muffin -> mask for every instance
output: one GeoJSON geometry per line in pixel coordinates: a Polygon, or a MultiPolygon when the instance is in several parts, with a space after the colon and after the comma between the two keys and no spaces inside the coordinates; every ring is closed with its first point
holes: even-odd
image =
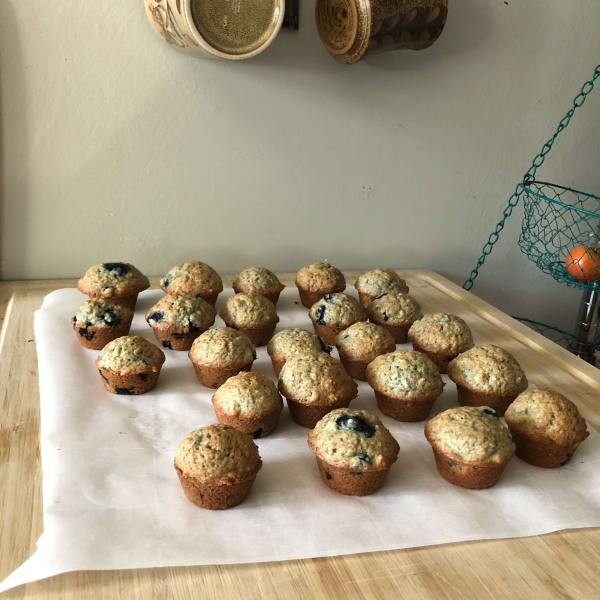
{"type": "Polygon", "coordinates": [[[494,410],[488,407],[457,407],[445,411],[428,421],[425,427],[425,436],[432,447],[438,471],[443,478],[460,487],[471,489],[484,489],[492,486],[498,481],[508,462],[514,455],[515,445],[507,428],[503,426],[494,410]]]}
{"type": "Polygon", "coordinates": [[[116,304],[134,310],[138,294],[150,286],[149,279],[130,263],[103,263],[91,267],[79,281],[77,287],[83,293],[93,298],[103,298],[112,300],[116,304]]]}
{"type": "Polygon", "coordinates": [[[212,397],[212,403],[219,423],[231,426],[240,431],[252,435],[254,439],[269,436],[275,429],[283,408],[283,401],[277,390],[276,385],[265,375],[249,372],[241,372],[226,381],[212,397]]]}
{"type": "Polygon", "coordinates": [[[388,293],[384,293],[372,300],[368,305],[366,309],[370,321],[382,327],[390,333],[397,344],[405,344],[408,340],[408,332],[414,322],[423,318],[421,308],[417,301],[406,293],[398,292],[392,292],[388,293]]]}
{"type": "Polygon", "coordinates": [[[408,331],[408,338],[412,343],[413,349],[426,354],[438,367],[441,374],[447,373],[449,362],[465,351],[473,347],[473,340],[471,331],[465,321],[459,317],[448,313],[434,313],[425,316],[413,324],[408,331]]]}
{"type": "Polygon", "coordinates": [[[316,334],[323,339],[326,344],[335,344],[337,336],[351,325],[358,322],[367,320],[366,310],[356,299],[343,293],[335,293],[331,294],[326,294],[312,306],[309,312],[316,334]]]}
{"type": "Polygon", "coordinates": [[[364,274],[356,281],[355,286],[359,294],[360,301],[364,307],[367,307],[371,301],[385,293],[401,293],[408,294],[409,288],[405,280],[401,279],[396,272],[390,269],[384,268],[369,271],[364,274]]]}
{"type": "Polygon", "coordinates": [[[324,343],[317,335],[300,328],[292,328],[281,331],[273,336],[269,342],[267,348],[267,352],[272,362],[275,373],[278,377],[283,366],[288,359],[303,354],[310,354],[314,355],[322,351],[330,353],[332,349],[324,343]]]}
{"type": "Polygon", "coordinates": [[[83,303],[76,314],[71,320],[79,342],[86,348],[100,350],[109,342],[117,338],[128,334],[133,317],[133,312],[129,308],[120,306],[109,300],[102,298],[94,298],[83,303]]]}
{"type": "Polygon", "coordinates": [[[326,294],[342,292],[346,289],[346,281],[342,272],[328,263],[324,262],[322,263],[316,263],[302,268],[297,274],[295,282],[299,292],[301,302],[304,307],[309,309],[326,294]]]}
{"type": "Polygon", "coordinates": [[[351,377],[366,382],[366,369],[368,364],[378,356],[384,354],[395,351],[396,346],[392,335],[382,328],[372,323],[358,322],[347,328],[338,335],[335,342],[339,353],[341,363],[351,377]]]}
{"type": "Polygon", "coordinates": [[[255,346],[266,346],[273,335],[276,326],[279,321],[274,304],[263,296],[256,294],[237,293],[229,298],[219,314],[227,326],[241,331],[246,334],[255,346]]]}
{"type": "Polygon", "coordinates": [[[198,380],[207,387],[217,388],[231,377],[243,371],[250,371],[253,363],[256,358],[256,348],[244,333],[228,327],[225,328],[211,329],[201,334],[193,343],[189,353],[189,357],[193,364],[198,380]]]}
{"type": "Polygon", "coordinates": [[[428,417],[436,400],[442,393],[444,384],[434,363],[425,355],[416,351],[404,350],[398,350],[376,357],[366,368],[366,380],[374,390],[378,406],[382,413],[398,421],[415,422],[422,421],[428,417]]]}
{"type": "Polygon", "coordinates": [[[203,332],[207,330],[214,324],[216,313],[214,307],[201,298],[185,293],[178,293],[171,295],[167,295],[149,309],[145,315],[146,320],[152,328],[157,339],[164,348],[181,351],[190,349],[194,340],[203,332]]]}
{"type": "Polygon", "coordinates": [[[547,389],[530,389],[520,394],[506,410],[504,417],[516,445],[516,455],[522,460],[533,465],[548,468],[558,468],[569,462],[577,448],[589,435],[585,421],[574,404],[561,394],[547,389]]]}
{"type": "Polygon", "coordinates": [[[355,382],[346,372],[340,362],[323,352],[314,355],[306,354],[288,359],[280,373],[278,385],[280,393],[286,397],[289,410],[293,420],[299,424],[312,429],[319,420],[334,409],[348,407],[350,403],[358,394],[358,388],[355,382]]]}
{"type": "Polygon", "coordinates": [[[520,365],[511,353],[499,347],[490,344],[473,348],[462,354],[448,364],[448,374],[451,380],[456,384],[458,392],[458,400],[461,406],[488,406],[493,408],[500,416],[504,416],[506,410],[513,400],[528,387],[528,381],[520,365]]]}
{"type": "Polygon", "coordinates": [[[308,436],[308,444],[316,459],[321,478],[326,485],[341,494],[362,496],[371,494],[380,488],[393,463],[397,460],[400,448],[398,443],[376,415],[367,411],[343,408],[332,411],[322,418],[308,436]]]}
{"type": "Polygon", "coordinates": [[[139,336],[123,336],[108,343],[101,351],[96,362],[104,387],[113,394],[126,395],[137,395],[145,393],[153,389],[157,382],[165,357],[164,353],[158,347],[139,336]]]}
{"type": "Polygon", "coordinates": [[[213,268],[203,262],[197,261],[190,261],[177,266],[171,269],[161,281],[159,286],[168,294],[174,294],[178,292],[183,292],[200,297],[213,306],[215,306],[218,295],[223,290],[223,286],[221,278],[213,268]]]}
{"type": "Polygon", "coordinates": [[[252,267],[242,271],[234,281],[232,287],[236,293],[258,294],[263,296],[269,300],[276,306],[281,292],[286,286],[280,282],[275,274],[269,270],[261,267],[252,267]]]}
{"type": "Polygon", "coordinates": [[[180,443],[175,456],[174,465],[184,493],[188,500],[198,507],[217,510],[231,508],[241,503],[248,495],[262,465],[257,446],[250,436],[226,425],[217,424],[204,427],[191,432],[180,443]]]}

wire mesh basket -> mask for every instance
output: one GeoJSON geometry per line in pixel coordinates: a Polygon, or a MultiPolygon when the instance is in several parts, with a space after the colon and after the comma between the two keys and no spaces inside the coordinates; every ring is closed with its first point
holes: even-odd
{"type": "Polygon", "coordinates": [[[525,179],[523,183],[524,215],[519,243],[521,249],[542,271],[553,276],[558,281],[584,290],[600,290],[600,258],[594,249],[600,241],[598,235],[600,223],[600,197],[551,183],[525,179]]]}

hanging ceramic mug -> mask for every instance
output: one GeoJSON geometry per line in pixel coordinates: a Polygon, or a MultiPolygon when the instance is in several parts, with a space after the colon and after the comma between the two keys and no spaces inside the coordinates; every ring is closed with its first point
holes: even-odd
{"type": "Polygon", "coordinates": [[[285,0],[262,0],[258,2],[242,0],[144,0],[147,15],[155,31],[169,44],[178,51],[188,54],[230,60],[238,60],[253,57],[266,49],[277,35],[282,26],[285,9],[285,0]]]}
{"type": "Polygon", "coordinates": [[[322,41],[331,55],[342,63],[351,64],[371,55],[382,51],[403,49],[419,50],[427,48],[437,40],[443,31],[448,11],[448,0],[316,0],[316,18],[318,31],[322,41]]]}

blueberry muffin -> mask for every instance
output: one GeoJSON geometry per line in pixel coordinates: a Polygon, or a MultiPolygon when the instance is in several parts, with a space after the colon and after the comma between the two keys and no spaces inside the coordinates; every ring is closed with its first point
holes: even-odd
{"type": "Polygon", "coordinates": [[[223,285],[222,280],[218,273],[210,266],[200,261],[190,261],[177,266],[171,269],[161,281],[159,286],[168,294],[174,294],[178,292],[183,292],[200,297],[213,306],[215,306],[218,296],[223,289],[223,285]]]}
{"type": "Polygon", "coordinates": [[[139,336],[123,336],[108,343],[101,351],[96,362],[104,387],[113,394],[126,395],[136,395],[146,393],[155,387],[163,364],[165,360],[165,355],[158,347],[139,336]]]}
{"type": "Polygon", "coordinates": [[[384,354],[395,351],[396,346],[392,335],[382,328],[372,323],[358,322],[347,328],[338,335],[335,342],[339,353],[341,363],[351,377],[366,382],[366,369],[368,364],[378,356],[384,354]]]}
{"type": "Polygon", "coordinates": [[[322,263],[316,263],[302,268],[297,274],[295,282],[299,292],[301,302],[304,307],[309,309],[326,294],[342,292],[346,289],[346,281],[342,272],[328,263],[324,262],[322,263]]]}
{"type": "Polygon", "coordinates": [[[189,353],[189,357],[193,364],[198,380],[207,387],[218,388],[231,377],[243,371],[250,371],[253,363],[256,358],[256,349],[248,337],[243,333],[234,329],[226,327],[227,328],[210,329],[199,336],[193,343],[189,353]]]}
{"type": "Polygon", "coordinates": [[[316,334],[323,339],[326,344],[335,344],[337,336],[351,325],[358,322],[367,320],[366,310],[356,299],[343,293],[335,293],[331,294],[326,294],[312,306],[309,312],[316,334]]]}
{"type": "Polygon", "coordinates": [[[503,426],[494,410],[488,407],[457,407],[445,411],[428,421],[425,427],[425,435],[432,447],[438,471],[446,480],[458,486],[470,489],[484,489],[492,486],[498,481],[508,462],[515,454],[515,445],[507,428],[503,426]]]}
{"type": "Polygon", "coordinates": [[[408,331],[408,338],[412,343],[413,349],[425,354],[435,363],[442,374],[447,373],[449,362],[465,351],[473,347],[473,339],[471,331],[465,321],[459,317],[448,313],[434,313],[425,316],[413,324],[408,331]]]}
{"type": "Polygon", "coordinates": [[[409,288],[405,280],[401,279],[395,271],[385,268],[369,271],[361,276],[355,283],[355,287],[359,294],[360,300],[363,306],[367,307],[371,301],[385,293],[401,293],[408,294],[409,288]]]}
{"type": "Polygon", "coordinates": [[[528,387],[528,381],[520,365],[511,353],[497,346],[489,345],[475,347],[460,355],[448,365],[448,374],[451,380],[456,384],[458,392],[458,400],[461,406],[490,406],[502,417],[513,400],[528,387]]]}
{"type": "Polygon", "coordinates": [[[214,307],[201,298],[185,293],[178,293],[171,295],[167,295],[147,311],[145,316],[146,320],[153,330],[158,340],[164,348],[181,351],[189,351],[194,340],[203,332],[207,330],[214,324],[216,313],[214,307]]]}
{"type": "Polygon", "coordinates": [[[316,459],[321,478],[326,485],[341,494],[362,496],[374,493],[381,487],[392,465],[397,459],[400,449],[398,443],[376,415],[367,411],[343,408],[332,411],[322,418],[308,436],[308,444],[316,459]]]}
{"type": "Polygon", "coordinates": [[[533,465],[548,468],[558,468],[569,462],[578,446],[589,436],[585,421],[581,416],[576,406],[562,394],[546,389],[529,389],[519,395],[506,410],[504,417],[516,445],[516,455],[522,460],[533,465]]]}
{"type": "Polygon", "coordinates": [[[129,308],[120,306],[109,300],[102,298],[96,298],[85,301],[71,321],[78,340],[85,348],[100,350],[109,342],[117,338],[128,334],[133,317],[133,312],[129,308]]]}
{"type": "Polygon", "coordinates": [[[112,300],[116,304],[134,310],[138,294],[150,286],[149,279],[130,263],[103,263],[91,267],[79,281],[77,287],[83,293],[93,298],[103,298],[112,300]]]}
{"type": "Polygon", "coordinates": [[[275,274],[266,268],[258,267],[252,267],[242,271],[234,281],[232,287],[236,293],[258,294],[263,296],[269,300],[276,306],[281,292],[286,286],[280,282],[275,274]]]}
{"type": "Polygon", "coordinates": [[[355,382],[346,372],[340,362],[323,352],[314,355],[306,354],[288,359],[280,373],[278,385],[280,393],[286,397],[289,410],[293,420],[300,424],[309,428],[313,428],[319,420],[334,409],[348,407],[350,403],[358,394],[358,388],[355,382]]]}
{"type": "Polygon", "coordinates": [[[249,372],[241,372],[226,381],[212,397],[212,403],[219,423],[231,426],[244,433],[252,435],[254,439],[269,436],[275,429],[283,408],[283,401],[277,390],[276,385],[265,375],[249,372]]]}
{"type": "Polygon", "coordinates": [[[246,334],[255,346],[266,346],[273,335],[276,326],[279,321],[274,304],[262,295],[239,293],[230,297],[219,314],[227,326],[241,331],[246,334]]]}
{"type": "Polygon", "coordinates": [[[386,415],[396,420],[412,422],[421,421],[428,417],[436,400],[442,393],[444,384],[434,363],[425,355],[416,351],[404,350],[398,350],[379,356],[368,365],[366,371],[366,380],[374,390],[379,409],[386,415]]]}
{"type": "Polygon", "coordinates": [[[271,359],[276,376],[278,377],[283,366],[288,359],[303,354],[310,354],[314,355],[322,351],[329,353],[331,352],[331,347],[327,346],[317,335],[300,328],[292,328],[281,331],[273,336],[269,342],[267,348],[267,353],[271,359]]]}
{"type": "Polygon", "coordinates": [[[204,427],[191,432],[180,443],[175,456],[174,465],[184,493],[189,501],[201,508],[221,510],[233,507],[241,503],[248,495],[262,465],[257,446],[250,436],[226,425],[217,424],[204,427]]]}
{"type": "Polygon", "coordinates": [[[396,344],[405,344],[408,340],[408,332],[414,322],[423,318],[423,314],[420,306],[416,300],[406,293],[398,292],[384,293],[372,300],[368,305],[366,309],[370,321],[384,328],[391,334],[396,344]]]}

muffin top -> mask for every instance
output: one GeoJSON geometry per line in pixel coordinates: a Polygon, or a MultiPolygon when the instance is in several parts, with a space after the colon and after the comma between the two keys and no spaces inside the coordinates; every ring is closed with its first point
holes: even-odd
{"type": "Polygon", "coordinates": [[[395,271],[385,268],[370,270],[359,277],[355,284],[355,288],[360,292],[376,297],[384,293],[395,292],[399,292],[407,294],[409,290],[405,280],[401,279],[395,271]]]}
{"type": "Polygon", "coordinates": [[[366,367],[366,380],[373,389],[389,397],[398,399],[415,400],[441,394],[444,385],[436,365],[426,356],[419,352],[408,350],[398,350],[377,357],[366,367]]]}
{"type": "Polygon", "coordinates": [[[204,480],[234,480],[249,477],[257,472],[262,466],[257,446],[250,436],[226,425],[215,424],[200,428],[188,434],[180,443],[175,456],[175,465],[190,477],[194,477],[204,480]]]}
{"type": "Polygon", "coordinates": [[[301,355],[288,359],[281,371],[278,384],[279,391],[287,398],[304,404],[326,406],[333,404],[342,399],[354,399],[358,393],[358,387],[356,383],[347,373],[339,361],[322,352],[315,355],[301,355]]]}
{"type": "Polygon", "coordinates": [[[380,326],[364,322],[359,322],[352,325],[340,333],[336,339],[336,345],[340,355],[346,359],[366,362],[370,362],[376,357],[382,354],[395,351],[396,347],[394,339],[391,334],[380,326]]]}
{"type": "Polygon", "coordinates": [[[505,420],[511,430],[527,438],[549,439],[559,445],[568,447],[581,442],[589,435],[586,428],[586,422],[581,416],[575,404],[559,393],[546,389],[539,388],[528,390],[520,394],[509,406],[505,415],[505,420]]]}
{"type": "Polygon", "coordinates": [[[346,287],[346,281],[344,276],[340,270],[328,263],[323,262],[312,264],[302,268],[297,274],[295,282],[297,287],[310,292],[324,294],[344,291],[346,287]]]}
{"type": "Polygon", "coordinates": [[[213,405],[218,407],[227,414],[235,416],[241,415],[251,417],[269,414],[281,410],[283,403],[276,386],[266,375],[250,372],[242,372],[230,378],[219,388],[212,398],[213,405]]]}
{"type": "Polygon", "coordinates": [[[195,363],[221,367],[230,367],[245,366],[252,363],[256,358],[256,348],[244,333],[231,328],[224,328],[210,329],[195,339],[189,352],[190,359],[195,363]]]}
{"type": "Polygon", "coordinates": [[[219,314],[228,326],[232,326],[237,328],[248,329],[267,327],[276,323],[279,321],[274,304],[263,296],[258,294],[237,293],[229,298],[219,314]]]}
{"type": "Polygon", "coordinates": [[[173,294],[177,292],[185,292],[193,295],[208,296],[218,295],[223,289],[222,279],[213,268],[203,262],[197,261],[190,261],[174,267],[166,275],[160,282],[160,287],[168,294],[173,294]]]}
{"type": "Polygon", "coordinates": [[[367,411],[343,408],[334,410],[320,420],[308,436],[308,444],[311,450],[317,455],[328,462],[342,467],[346,466],[355,469],[382,469],[387,468],[396,461],[400,449],[399,445],[389,431],[381,422],[377,415],[367,411]]]}
{"type": "Polygon", "coordinates": [[[392,292],[388,293],[384,293],[372,300],[367,307],[367,313],[370,320],[376,323],[385,323],[391,325],[406,325],[411,324],[423,317],[420,305],[415,299],[406,293],[398,292],[392,292]]]}
{"type": "Polygon", "coordinates": [[[198,332],[207,330],[214,324],[216,313],[214,308],[200,297],[180,292],[164,297],[147,311],[145,316],[146,320],[151,327],[174,327],[183,333],[198,332]]]}
{"type": "Polygon", "coordinates": [[[517,394],[527,389],[528,381],[520,365],[511,353],[497,346],[489,344],[489,345],[475,347],[463,353],[449,363],[448,368],[448,375],[452,381],[474,392],[499,395],[508,395],[517,394]]]}
{"type": "Polygon", "coordinates": [[[83,303],[76,314],[72,319],[73,326],[86,327],[115,327],[120,325],[124,322],[131,321],[133,313],[129,308],[123,307],[103,298],[93,298],[83,303]]]}
{"type": "Polygon", "coordinates": [[[316,354],[322,351],[330,353],[332,349],[324,343],[317,335],[301,328],[291,328],[279,332],[272,337],[268,344],[267,349],[268,354],[272,359],[281,360],[285,360],[303,354],[316,354]]]}
{"type": "Polygon", "coordinates": [[[508,461],[514,454],[516,448],[509,431],[499,420],[494,410],[487,407],[457,407],[445,411],[428,421],[425,427],[425,436],[433,447],[448,457],[472,463],[500,463],[508,461]]]}
{"type": "Polygon", "coordinates": [[[108,298],[135,295],[151,286],[148,278],[144,275],[135,267],[128,263],[103,263],[91,267],[79,281],[77,286],[80,291],[92,297],[101,297],[108,298]]]}
{"type": "Polygon", "coordinates": [[[238,293],[275,293],[280,292],[286,287],[278,279],[276,275],[268,269],[260,267],[252,267],[242,271],[235,280],[232,287],[238,293]]]}
{"type": "Polygon", "coordinates": [[[417,342],[419,346],[428,351],[450,356],[459,354],[473,347],[472,333],[464,320],[455,315],[447,313],[432,313],[425,316],[413,324],[408,333],[410,341],[417,342]]]}
{"type": "Polygon", "coordinates": [[[101,351],[96,361],[97,368],[102,368],[125,375],[131,373],[150,371],[155,372],[159,371],[166,357],[160,348],[140,336],[122,336],[108,343],[101,351]]]}
{"type": "Polygon", "coordinates": [[[309,315],[312,321],[321,325],[329,325],[337,327],[348,327],[357,322],[367,320],[367,314],[365,308],[353,297],[343,293],[334,293],[330,294],[326,294],[310,308],[309,315]]]}

